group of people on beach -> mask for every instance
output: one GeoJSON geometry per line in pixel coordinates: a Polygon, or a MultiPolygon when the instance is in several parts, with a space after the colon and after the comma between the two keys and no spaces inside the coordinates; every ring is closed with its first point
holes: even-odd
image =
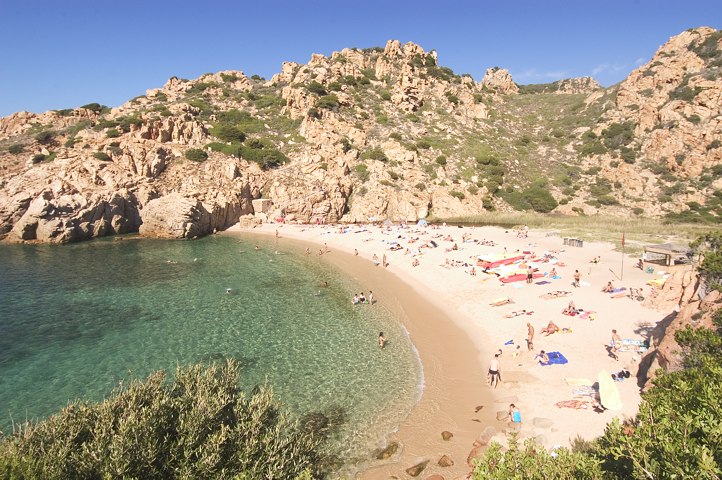
{"type": "Polygon", "coordinates": [[[369,294],[367,298],[363,291],[354,295],[352,299],[352,305],[367,304],[374,304],[373,293],[370,289],[369,294]]]}

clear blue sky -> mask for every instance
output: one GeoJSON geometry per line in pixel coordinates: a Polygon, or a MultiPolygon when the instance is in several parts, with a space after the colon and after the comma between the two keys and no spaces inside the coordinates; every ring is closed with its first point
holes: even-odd
{"type": "Polygon", "coordinates": [[[195,78],[204,73],[233,69],[270,78],[286,60],[307,63],[312,53],[327,53],[349,47],[383,46],[389,38],[418,43],[426,50],[437,49],[440,64],[481,80],[487,67],[498,66],[509,69],[517,83],[544,83],[567,77],[591,75],[606,86],[619,82],[637,66],[647,61],[661,44],[686,29],[705,25],[719,29],[722,25],[722,3],[718,0],[612,0],[592,2],[577,0],[455,1],[407,0],[257,0],[252,2],[225,0],[0,0],[0,117],[21,110],[40,112],[51,109],[70,108],[93,102],[115,107],[151,88],[161,87],[169,77],[195,78]]]}

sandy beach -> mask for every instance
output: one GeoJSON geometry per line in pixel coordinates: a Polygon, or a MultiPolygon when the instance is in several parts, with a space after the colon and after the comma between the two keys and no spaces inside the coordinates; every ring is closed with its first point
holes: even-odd
{"type": "MultiPolygon", "coordinates": [[[[240,232],[278,236],[280,240],[308,242],[314,256],[327,247],[321,258],[341,269],[362,285],[370,286],[379,304],[389,309],[404,323],[419,353],[424,370],[424,392],[419,403],[388,440],[399,442],[402,448],[388,462],[364,471],[362,479],[413,478],[404,470],[428,459],[429,463],[418,478],[439,474],[448,479],[465,477],[471,469],[466,462],[472,449],[478,453],[489,440],[505,443],[508,433],[517,430],[521,439],[534,438],[547,448],[566,446],[577,436],[588,440],[601,435],[610,420],[636,414],[640,390],[634,377],[640,356],[637,344],[645,340],[651,328],[669,312],[653,311],[626,295],[630,288],[645,287],[645,282],[660,277],[660,271],[650,274],[634,267],[637,259],[625,257],[622,277],[622,256],[608,243],[584,243],[583,247],[565,245],[562,238],[550,232],[531,230],[524,234],[496,227],[408,226],[319,226],[284,224],[265,224],[253,229],[230,228],[224,235],[240,232]],[[621,408],[593,410],[595,391],[584,384],[596,384],[600,372],[615,373],[625,367],[633,377],[614,383],[622,403],[621,408]],[[495,389],[487,384],[488,363],[499,349],[501,381],[495,389]],[[568,363],[541,366],[535,357],[542,351],[561,353],[568,363]],[[513,424],[496,416],[508,411],[511,402],[521,411],[521,423],[513,424]],[[615,328],[622,345],[617,361],[607,351],[615,328]],[[546,337],[540,331],[552,320],[562,330],[546,337]],[[614,294],[601,292],[608,281],[627,290],[614,294]],[[527,348],[527,322],[535,329],[532,351],[527,348]],[[561,313],[573,301],[578,311],[572,316],[561,313]],[[454,463],[450,467],[437,464],[444,454],[454,463]],[[582,277],[579,288],[572,285],[575,269],[582,277]],[[525,281],[529,265],[535,272],[532,284],[525,281]],[[521,280],[503,283],[500,279],[519,274],[521,280]],[[448,441],[441,438],[444,430],[454,434],[448,441]],[[517,262],[496,267],[503,258],[517,262]],[[491,306],[501,299],[509,299],[509,303],[491,306]],[[560,291],[570,295],[553,296],[560,291]]],[[[602,403],[613,405],[608,396],[602,403]]]]}

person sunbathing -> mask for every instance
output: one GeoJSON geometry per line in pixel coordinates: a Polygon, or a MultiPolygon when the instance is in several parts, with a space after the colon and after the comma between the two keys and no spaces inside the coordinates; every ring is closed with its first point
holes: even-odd
{"type": "Polygon", "coordinates": [[[611,293],[613,290],[614,292],[614,287],[611,281],[610,280],[607,284],[601,291],[605,293],[611,293]]]}
{"type": "Polygon", "coordinates": [[[554,322],[550,320],[547,326],[541,329],[539,333],[543,333],[546,336],[548,336],[555,333],[560,331],[560,329],[554,322]]]}
{"type": "Polygon", "coordinates": [[[420,262],[419,261],[417,258],[414,258],[413,262],[412,260],[412,267],[414,267],[419,266],[420,262]]]}
{"type": "Polygon", "coordinates": [[[545,351],[541,350],[540,352],[535,358],[539,364],[540,365],[549,365],[549,358],[545,351]]]}
{"type": "Polygon", "coordinates": [[[570,301],[568,305],[562,312],[562,314],[569,315],[573,316],[577,314],[580,310],[576,307],[574,302],[570,301]]]}
{"type": "Polygon", "coordinates": [[[506,315],[505,314],[505,318],[511,318],[523,315],[530,315],[534,312],[532,311],[527,311],[524,309],[520,310],[522,311],[514,311],[506,315]]]}

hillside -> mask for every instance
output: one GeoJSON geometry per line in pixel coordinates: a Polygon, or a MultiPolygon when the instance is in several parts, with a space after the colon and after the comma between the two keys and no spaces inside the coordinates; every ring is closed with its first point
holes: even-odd
{"type": "Polygon", "coordinates": [[[440,65],[436,52],[389,40],[384,48],[345,49],[328,57],[314,54],[307,65],[286,62],[271,80],[227,70],[191,80],[172,78],[164,85],[113,109],[97,104],[40,114],[22,112],[0,119],[0,239],[68,242],[111,234],[139,231],[149,236],[194,237],[226,228],[253,211],[253,199],[267,198],[273,201],[269,216],[301,221],[352,222],[469,216],[484,210],[530,210],[577,215],[600,213],[620,216],[639,215],[713,222],[722,214],[722,127],[720,123],[722,35],[711,28],[697,28],[674,37],[645,64],[619,84],[604,90],[591,78],[570,79],[543,85],[517,85],[506,70],[490,67],[480,83],[440,65]]]}

